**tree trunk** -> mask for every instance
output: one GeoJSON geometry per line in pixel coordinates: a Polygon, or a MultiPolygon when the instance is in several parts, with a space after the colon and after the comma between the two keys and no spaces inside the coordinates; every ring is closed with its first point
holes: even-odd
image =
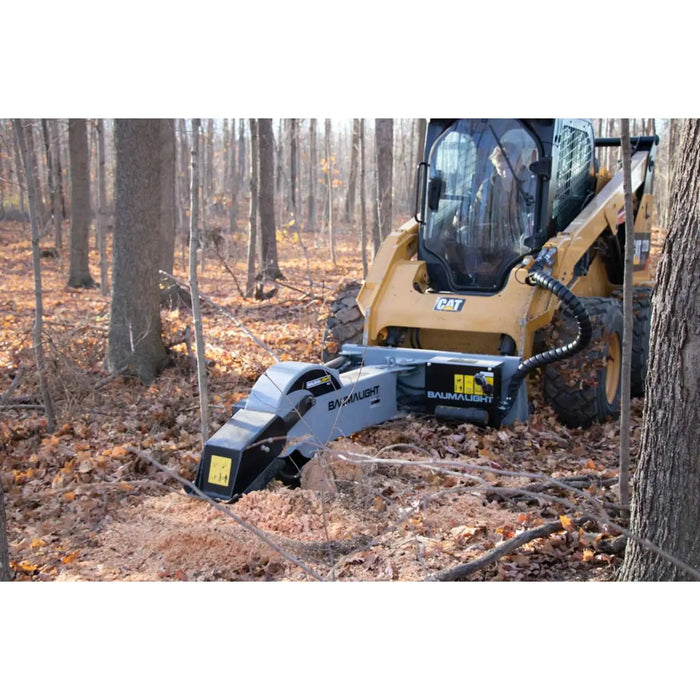
{"type": "Polygon", "coordinates": [[[160,164],[161,125],[159,119],[116,119],[115,125],[116,165],[115,188],[115,215],[112,292],[108,355],[108,367],[112,372],[136,376],[148,385],[166,365],[167,355],[161,336],[159,284],[161,187],[160,164]]]}
{"type": "Polygon", "coordinates": [[[351,152],[351,159],[347,193],[345,205],[344,218],[346,222],[354,222],[355,198],[356,190],[358,157],[360,148],[359,142],[360,138],[360,119],[353,119],[353,126],[351,152]]]}
{"type": "Polygon", "coordinates": [[[215,190],[214,185],[214,119],[208,119],[207,124],[205,148],[204,179],[204,190],[206,194],[206,206],[211,207],[213,203],[213,198],[215,190]]]}
{"type": "Polygon", "coordinates": [[[383,241],[393,228],[393,201],[392,197],[393,185],[393,119],[375,119],[375,127],[377,174],[377,199],[379,234],[380,240],[383,241]]]}
{"type": "Polygon", "coordinates": [[[631,368],[633,329],[633,286],[635,235],[633,209],[633,195],[631,181],[631,152],[629,119],[621,119],[621,130],[625,224],[625,240],[623,290],[623,317],[624,321],[622,351],[621,382],[620,451],[620,471],[619,484],[620,504],[625,507],[629,506],[630,445],[631,419],[631,368]]]}
{"type": "Polygon", "coordinates": [[[229,138],[229,145],[228,158],[229,164],[228,169],[229,175],[226,186],[230,197],[229,222],[229,228],[232,233],[237,230],[238,206],[238,195],[239,185],[236,170],[236,128],[235,130],[236,119],[231,119],[231,128],[229,138]]]}
{"type": "Polygon", "coordinates": [[[198,247],[203,249],[203,244],[198,246],[197,223],[198,200],[199,194],[199,181],[198,166],[200,119],[192,119],[191,181],[191,207],[189,255],[189,280],[192,304],[192,311],[195,336],[198,385],[199,391],[202,447],[209,437],[209,413],[205,350],[199,294],[197,272],[197,251],[198,247]]]}
{"type": "Polygon", "coordinates": [[[251,152],[250,175],[250,197],[249,220],[249,231],[247,255],[247,269],[246,296],[252,296],[254,289],[257,251],[259,247],[258,200],[259,179],[258,138],[257,121],[250,118],[250,136],[251,152]]]}
{"type": "Polygon", "coordinates": [[[69,124],[69,141],[71,184],[71,223],[70,264],[68,286],[75,288],[92,288],[96,285],[89,271],[89,233],[91,216],[90,205],[89,156],[88,152],[87,121],[83,119],[70,119],[69,124]]]}
{"type": "Polygon", "coordinates": [[[425,156],[424,152],[425,148],[425,144],[427,125],[427,119],[418,119],[418,133],[417,142],[416,165],[424,160],[425,156]]]}
{"type": "Polygon", "coordinates": [[[290,188],[291,212],[294,222],[294,228],[298,231],[301,217],[297,201],[298,143],[298,136],[297,119],[290,119],[290,188]]]}
{"type": "Polygon", "coordinates": [[[98,168],[97,175],[98,184],[97,215],[96,226],[100,265],[100,289],[102,296],[109,296],[108,266],[109,262],[107,258],[106,245],[107,230],[106,221],[106,189],[105,156],[104,119],[97,119],[97,164],[98,168]]]}
{"type": "Polygon", "coordinates": [[[46,156],[49,181],[49,187],[51,206],[51,213],[54,229],[54,245],[60,258],[62,250],[62,221],[58,183],[58,178],[56,165],[51,144],[51,139],[48,120],[42,118],[42,129],[46,156]]]}
{"type": "Polygon", "coordinates": [[[0,479],[0,582],[8,582],[12,580],[10,567],[9,548],[7,529],[7,524],[4,500],[4,494],[1,481],[0,479]]]}
{"type": "Polygon", "coordinates": [[[316,199],[317,157],[317,141],[316,139],[317,119],[310,119],[309,130],[310,149],[309,170],[309,185],[308,208],[308,225],[310,230],[315,231],[317,227],[317,203],[316,199]]]}
{"type": "Polygon", "coordinates": [[[57,180],[57,185],[61,207],[61,217],[63,221],[67,218],[64,187],[63,182],[63,175],[61,153],[61,133],[58,120],[50,120],[49,125],[54,158],[53,158],[57,180]]]}
{"type": "Polygon", "coordinates": [[[19,196],[20,213],[24,215],[26,211],[25,206],[25,180],[23,176],[23,172],[22,157],[19,144],[17,129],[13,129],[13,134],[15,165],[15,171],[19,196]]]}
{"type": "Polygon", "coordinates": [[[274,202],[274,138],[271,119],[258,119],[259,155],[259,203],[260,231],[262,259],[262,278],[269,280],[283,278],[278,264],[274,202]]]}
{"type": "Polygon", "coordinates": [[[243,191],[243,186],[246,178],[247,170],[246,145],[245,140],[245,119],[239,119],[238,153],[238,181],[239,191],[243,191]]]}
{"type": "Polygon", "coordinates": [[[365,129],[365,120],[361,118],[359,131],[360,143],[360,195],[361,217],[361,246],[363,275],[363,279],[367,277],[368,267],[367,242],[367,223],[366,200],[366,178],[365,129]]]}
{"type": "MultiPolygon", "coordinates": [[[[658,271],[653,303],[650,352],[643,424],[639,460],[633,484],[631,530],[638,537],[648,540],[700,572],[700,461],[697,456],[700,434],[700,120],[687,120],[683,124],[676,182],[673,190],[670,225],[658,271]]],[[[629,540],[620,576],[622,580],[690,580],[692,576],[654,553],[642,543],[629,540]]]]}
{"type": "Polygon", "coordinates": [[[13,122],[22,159],[28,190],[28,199],[31,228],[32,257],[34,281],[35,301],[35,318],[33,326],[33,339],[38,378],[47,421],[47,432],[53,433],[56,426],[53,404],[47,381],[43,345],[43,300],[39,241],[40,235],[38,215],[36,209],[36,195],[34,178],[29,175],[32,166],[24,131],[26,120],[15,119],[13,122]]]}
{"type": "Polygon", "coordinates": [[[42,190],[35,144],[34,137],[34,124],[36,120],[25,119],[23,122],[28,155],[29,157],[30,170],[25,172],[28,181],[31,176],[34,193],[37,221],[41,233],[47,222],[47,216],[42,197],[42,190]]]}
{"type": "Polygon", "coordinates": [[[335,267],[336,263],[335,241],[333,225],[333,172],[334,166],[331,148],[331,119],[325,119],[325,169],[327,209],[328,236],[331,261],[335,267]]]}
{"type": "Polygon", "coordinates": [[[169,274],[173,272],[175,249],[175,216],[176,204],[175,189],[176,167],[176,144],[174,119],[161,119],[161,126],[161,204],[160,219],[161,247],[160,268],[169,274]]]}

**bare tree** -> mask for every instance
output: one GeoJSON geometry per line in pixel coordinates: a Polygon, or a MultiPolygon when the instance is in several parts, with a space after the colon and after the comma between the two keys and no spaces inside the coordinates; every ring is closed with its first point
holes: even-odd
{"type": "Polygon", "coordinates": [[[246,296],[252,295],[254,289],[257,252],[259,245],[258,204],[259,174],[258,170],[259,158],[257,120],[250,118],[250,135],[251,151],[250,174],[250,198],[249,221],[249,232],[247,254],[247,269],[246,296]]]}
{"type": "Polygon", "coordinates": [[[6,514],[4,500],[4,494],[1,479],[0,482],[0,582],[7,582],[12,580],[9,555],[9,544],[8,539],[6,514]]]}
{"type": "Polygon", "coordinates": [[[34,179],[28,175],[32,166],[25,137],[26,120],[14,119],[13,123],[19,149],[21,154],[27,188],[31,228],[32,256],[34,279],[35,303],[35,316],[33,328],[33,339],[38,378],[47,421],[47,429],[50,433],[54,432],[56,425],[53,403],[48,385],[43,346],[43,301],[40,250],[39,246],[40,236],[40,227],[35,203],[36,193],[34,186],[34,179]]]}
{"type": "Polygon", "coordinates": [[[271,119],[258,119],[259,156],[259,208],[260,226],[262,278],[270,280],[283,278],[278,262],[274,204],[274,138],[271,119]]]}
{"type": "Polygon", "coordinates": [[[377,191],[376,195],[379,233],[380,242],[384,240],[391,231],[393,226],[393,199],[392,195],[393,185],[393,119],[375,119],[375,126],[377,183],[377,191]]]}
{"type": "Polygon", "coordinates": [[[30,169],[25,171],[27,181],[32,180],[37,218],[40,231],[43,231],[48,219],[42,196],[41,182],[34,138],[34,126],[37,120],[23,119],[24,128],[24,132],[29,160],[30,169]]]}
{"type": "Polygon", "coordinates": [[[76,288],[92,288],[96,285],[89,271],[89,233],[91,217],[90,200],[90,184],[87,121],[83,119],[69,119],[69,136],[71,187],[71,225],[70,264],[68,286],[76,288]]]}
{"type": "Polygon", "coordinates": [[[97,136],[97,154],[98,168],[97,172],[98,188],[96,227],[100,265],[100,291],[103,296],[109,296],[108,265],[106,246],[107,227],[106,222],[106,188],[104,120],[98,119],[96,124],[97,136]]]}
{"type": "Polygon", "coordinates": [[[22,157],[19,144],[17,129],[13,129],[13,140],[15,163],[15,172],[19,194],[20,213],[25,215],[25,179],[23,176],[23,172],[22,157]]]}
{"type": "Polygon", "coordinates": [[[160,156],[161,166],[161,185],[160,222],[161,248],[160,269],[172,274],[173,270],[175,250],[175,221],[176,199],[175,192],[176,170],[176,148],[175,125],[174,120],[170,119],[160,119],[161,127],[160,156]]]}
{"type": "Polygon", "coordinates": [[[351,150],[351,158],[347,194],[345,203],[344,218],[346,222],[350,222],[354,220],[355,201],[359,152],[360,148],[360,119],[353,119],[353,124],[351,150]]]}
{"type": "Polygon", "coordinates": [[[49,187],[51,206],[51,213],[54,229],[54,244],[58,255],[61,256],[62,248],[62,219],[59,186],[59,178],[57,165],[54,156],[54,150],[51,145],[51,139],[48,120],[42,118],[42,128],[47,164],[49,183],[49,187]]]}
{"type": "Polygon", "coordinates": [[[197,273],[197,250],[201,247],[198,240],[197,221],[199,190],[199,179],[198,166],[200,119],[192,119],[191,183],[191,204],[189,258],[189,282],[191,294],[193,321],[195,332],[197,371],[200,406],[202,445],[206,442],[209,436],[209,413],[205,350],[197,273]]]}
{"type": "MultiPolygon", "coordinates": [[[[673,189],[669,230],[658,270],[652,310],[650,357],[645,396],[645,408],[638,464],[633,484],[631,530],[638,537],[648,540],[691,567],[700,570],[700,461],[697,456],[700,434],[700,120],[687,120],[683,123],[675,184],[673,189]]],[[[621,580],[686,580],[690,575],[656,554],[642,542],[628,541],[621,580]]]]}
{"type": "Polygon", "coordinates": [[[362,256],[363,278],[366,278],[368,270],[367,237],[366,187],[366,162],[365,145],[366,141],[365,136],[365,119],[360,119],[360,126],[359,134],[360,144],[360,194],[361,216],[361,250],[362,256]]]}
{"type": "Polygon", "coordinates": [[[333,225],[333,171],[334,167],[333,160],[331,142],[331,120],[327,118],[325,120],[324,140],[325,148],[325,172],[326,188],[328,237],[332,265],[336,265],[336,258],[335,241],[333,225]]]}
{"type": "Polygon", "coordinates": [[[633,286],[635,235],[633,209],[633,196],[631,180],[631,153],[629,119],[621,119],[621,142],[622,148],[625,227],[624,275],[623,280],[623,317],[624,321],[622,349],[621,384],[620,445],[620,505],[627,507],[629,503],[630,445],[631,405],[631,367],[633,336],[633,286]]]}
{"type": "Polygon", "coordinates": [[[229,138],[228,161],[228,177],[226,187],[230,197],[229,218],[229,227],[232,233],[237,229],[238,207],[238,198],[239,182],[236,171],[236,155],[237,151],[236,144],[236,120],[232,118],[229,138]]]}
{"type": "Polygon", "coordinates": [[[50,120],[49,123],[51,142],[53,153],[53,159],[57,181],[57,186],[59,198],[61,206],[61,215],[63,221],[67,218],[66,212],[65,195],[63,181],[63,175],[61,155],[61,133],[58,120],[50,120]]]}
{"type": "Polygon", "coordinates": [[[297,191],[298,169],[298,119],[290,119],[290,189],[291,211],[293,217],[295,230],[299,230],[301,215],[300,209],[298,203],[297,191]]]}
{"type": "Polygon", "coordinates": [[[308,225],[310,230],[316,230],[317,226],[317,210],[316,189],[317,167],[317,141],[316,136],[317,120],[312,118],[309,125],[310,156],[309,161],[309,184],[308,207],[308,225]]]}
{"type": "Polygon", "coordinates": [[[136,376],[145,383],[151,383],[167,362],[167,355],[161,336],[159,283],[161,187],[161,124],[159,119],[116,119],[115,125],[116,166],[115,187],[115,215],[112,292],[107,362],[111,372],[136,376]]]}

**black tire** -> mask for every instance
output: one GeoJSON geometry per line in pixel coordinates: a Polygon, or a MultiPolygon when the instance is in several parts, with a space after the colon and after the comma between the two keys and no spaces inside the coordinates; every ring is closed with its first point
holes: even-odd
{"type": "Polygon", "coordinates": [[[645,388],[649,351],[652,289],[645,287],[635,287],[633,298],[633,336],[631,366],[631,396],[636,397],[643,397],[645,388]]]}
{"type": "MultiPolygon", "coordinates": [[[[618,412],[620,399],[620,379],[623,327],[623,318],[620,305],[614,298],[580,298],[591,318],[593,333],[589,345],[573,357],[546,365],[544,369],[543,390],[546,401],[551,405],[561,422],[570,427],[587,427],[597,421],[602,421],[618,412]]],[[[553,322],[559,344],[569,342],[577,333],[577,324],[568,311],[559,311],[553,322]]]]}
{"type": "Polygon", "coordinates": [[[357,296],[362,285],[358,282],[350,282],[341,288],[336,299],[332,305],[327,319],[323,342],[322,355],[322,361],[327,362],[337,357],[343,344],[346,343],[361,344],[364,328],[364,317],[357,304],[357,296]]]}

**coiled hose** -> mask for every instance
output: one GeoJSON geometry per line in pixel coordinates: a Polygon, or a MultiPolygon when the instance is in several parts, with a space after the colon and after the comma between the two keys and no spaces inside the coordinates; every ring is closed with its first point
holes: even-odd
{"type": "Polygon", "coordinates": [[[532,370],[555,361],[567,358],[581,351],[590,341],[592,334],[592,326],[590,317],[585,307],[576,295],[563,284],[542,270],[546,261],[538,259],[530,270],[526,281],[529,285],[538,286],[549,291],[560,299],[562,303],[572,314],[578,326],[578,333],[575,339],[568,344],[540,353],[522,361],[511,378],[506,396],[499,406],[498,410],[502,417],[506,415],[515,401],[520,385],[528,373],[532,370]]]}

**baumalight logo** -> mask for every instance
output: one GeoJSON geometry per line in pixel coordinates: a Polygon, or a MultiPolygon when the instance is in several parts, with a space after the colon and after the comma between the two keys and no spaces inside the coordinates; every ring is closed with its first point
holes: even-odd
{"type": "Polygon", "coordinates": [[[448,297],[443,297],[441,296],[436,299],[434,306],[434,310],[438,311],[453,312],[457,312],[461,311],[464,305],[464,299],[448,297]]]}

